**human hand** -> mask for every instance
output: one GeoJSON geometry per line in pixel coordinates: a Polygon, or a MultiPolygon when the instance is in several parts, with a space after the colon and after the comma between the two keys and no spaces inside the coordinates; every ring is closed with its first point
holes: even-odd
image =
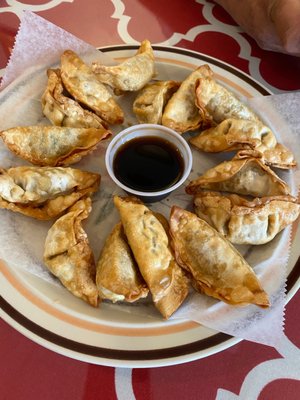
{"type": "Polygon", "coordinates": [[[300,0],[215,0],[216,3],[220,4],[243,29],[251,36],[255,39],[259,46],[264,49],[300,56],[300,0]]]}

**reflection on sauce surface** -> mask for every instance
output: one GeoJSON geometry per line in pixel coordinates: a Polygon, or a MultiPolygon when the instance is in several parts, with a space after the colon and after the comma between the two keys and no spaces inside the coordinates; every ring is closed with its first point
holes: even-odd
{"type": "Polygon", "coordinates": [[[113,170],[118,180],[128,187],[139,191],[150,192],[163,190],[173,185],[180,180],[184,169],[184,160],[179,150],[171,143],[163,138],[152,136],[146,137],[139,137],[131,140],[122,145],[115,155],[113,162],[113,170]]]}

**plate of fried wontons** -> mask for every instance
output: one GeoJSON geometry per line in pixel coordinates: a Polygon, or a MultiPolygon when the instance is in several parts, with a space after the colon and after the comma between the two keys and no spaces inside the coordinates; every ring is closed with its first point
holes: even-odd
{"type": "Polygon", "coordinates": [[[155,46],[145,39],[139,46],[123,45],[101,49],[115,61],[108,65],[66,49],[55,66],[29,73],[1,93],[0,115],[7,113],[0,127],[0,208],[1,286],[0,313],[7,322],[34,341],[61,354],[92,363],[117,367],[151,367],[177,364],[201,358],[223,350],[237,343],[240,339],[204,326],[187,318],[176,319],[176,315],[188,300],[191,293],[213,302],[244,309],[267,310],[272,307],[273,285],[268,280],[268,262],[275,254],[290,253],[287,269],[287,299],[291,298],[299,286],[300,269],[295,244],[299,237],[298,225],[300,209],[293,172],[300,159],[281,140],[280,133],[248,105],[248,98],[270,94],[267,89],[247,75],[216,59],[184,49],[155,46]],[[186,183],[160,202],[146,204],[134,197],[129,196],[114,184],[105,169],[105,152],[111,138],[127,127],[139,123],[163,124],[182,134],[192,148],[193,169],[186,183]],[[15,103],[18,111],[12,115],[5,112],[15,103]]]}

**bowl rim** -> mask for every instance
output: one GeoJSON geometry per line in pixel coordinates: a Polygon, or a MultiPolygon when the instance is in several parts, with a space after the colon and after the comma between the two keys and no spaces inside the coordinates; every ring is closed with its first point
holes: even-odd
{"type": "MultiPolygon", "coordinates": [[[[188,177],[191,171],[193,161],[192,152],[186,140],[179,133],[172,129],[168,127],[162,125],[156,124],[145,123],[141,124],[136,124],[126,128],[121,131],[114,136],[110,142],[106,150],[105,155],[105,161],[106,169],[110,177],[120,188],[129,193],[133,195],[146,197],[155,197],[167,195],[167,194],[172,192],[182,185],[188,177]],[[113,161],[110,156],[113,146],[121,139],[125,136],[137,130],[139,130],[147,128],[157,130],[169,133],[169,135],[176,138],[176,143],[170,141],[173,145],[180,142],[185,151],[188,157],[184,157],[184,170],[182,175],[180,179],[173,185],[165,189],[157,191],[147,192],[136,190],[129,187],[125,185],[120,181],[119,181],[115,175],[110,161],[113,161]],[[187,161],[186,163],[185,158],[187,161]]],[[[154,136],[153,134],[149,134],[149,136],[154,136]]]]}

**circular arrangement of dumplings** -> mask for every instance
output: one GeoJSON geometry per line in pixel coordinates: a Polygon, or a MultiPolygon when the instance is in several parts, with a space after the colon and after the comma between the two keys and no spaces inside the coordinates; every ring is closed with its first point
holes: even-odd
{"type": "Polygon", "coordinates": [[[297,219],[300,209],[297,199],[291,195],[289,186],[271,168],[289,169],[296,165],[292,152],[277,141],[271,129],[262,122],[257,115],[228,90],[216,81],[209,65],[202,65],[192,71],[183,82],[155,80],[155,57],[150,41],[144,40],[134,56],[115,66],[106,66],[98,62],[88,65],[73,51],[67,50],[62,54],[60,68],[47,70],[48,82],[41,99],[41,110],[52,125],[42,126],[13,127],[0,133],[3,142],[13,153],[34,165],[0,169],[0,207],[42,220],[56,219],[47,235],[44,252],[44,263],[70,292],[96,308],[102,299],[114,302],[133,302],[151,295],[153,304],[166,320],[183,304],[192,286],[196,291],[233,305],[254,304],[261,307],[269,307],[269,298],[251,267],[231,243],[257,245],[269,242],[283,229],[297,219]],[[111,137],[110,124],[123,124],[125,114],[118,102],[117,96],[136,91],[132,109],[139,123],[163,124],[182,134],[188,131],[196,131],[190,139],[190,144],[197,150],[211,153],[236,151],[234,157],[211,168],[187,185],[186,194],[193,195],[194,213],[173,205],[169,219],[152,211],[137,198],[115,196],[113,201],[121,219],[112,229],[102,246],[99,258],[96,263],[87,235],[82,226],[82,221],[88,218],[92,208],[91,196],[100,188],[100,174],[69,167],[92,152],[100,142],[111,137]]]}

